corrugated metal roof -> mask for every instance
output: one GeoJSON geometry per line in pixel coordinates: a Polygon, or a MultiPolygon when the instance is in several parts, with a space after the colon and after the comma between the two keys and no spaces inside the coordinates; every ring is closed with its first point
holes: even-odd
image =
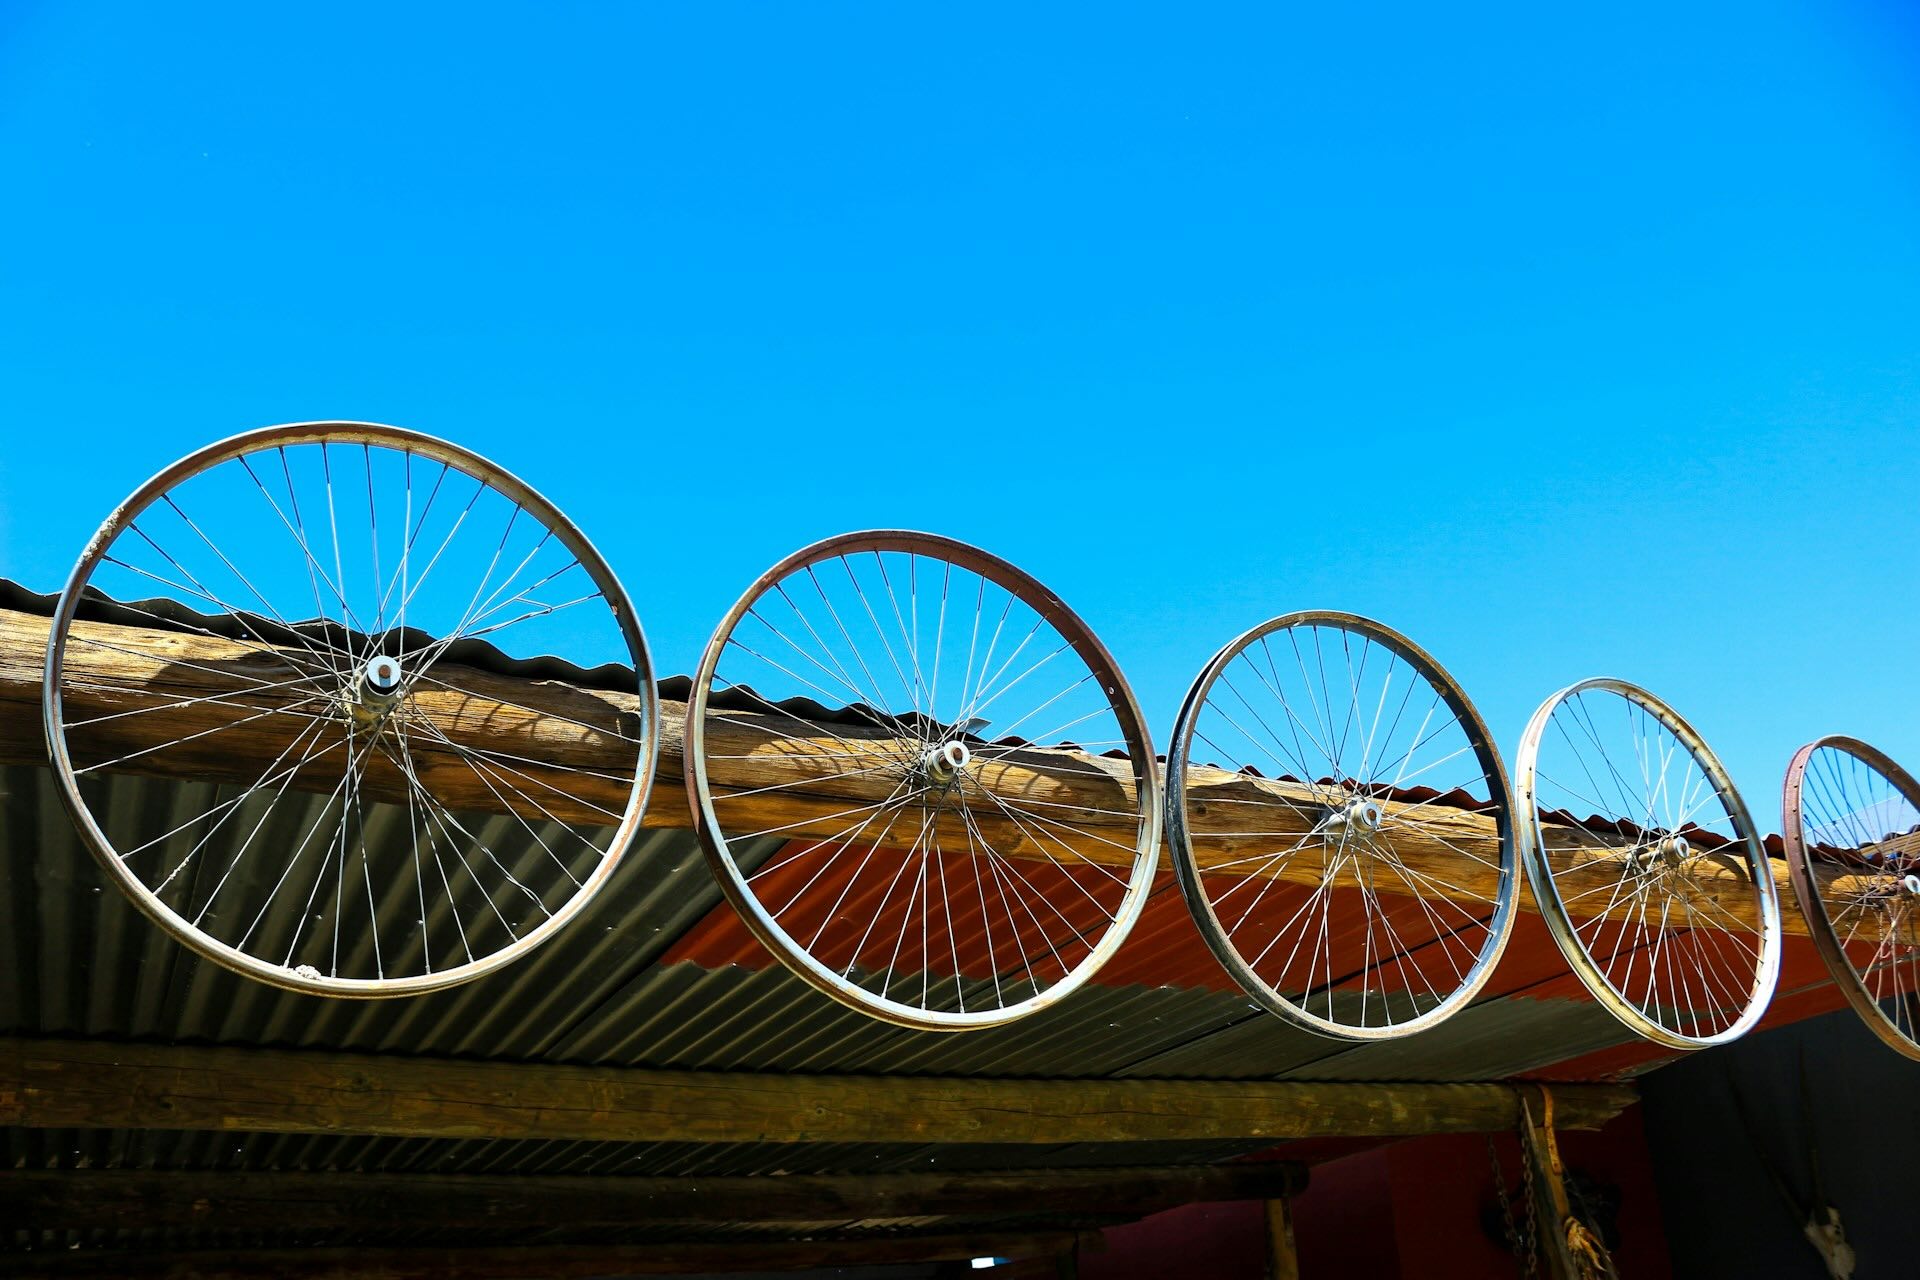
{"type": "MultiPolygon", "coordinates": [[[[880,1023],[818,995],[778,965],[732,921],[689,832],[644,832],[601,897],[573,926],[520,964],[460,988],[401,1001],[335,1001],[265,987],[195,958],[154,928],[104,882],[67,823],[46,770],[16,765],[0,770],[0,953],[11,953],[0,989],[0,1033],[155,1038],[216,1043],[696,1069],[1045,1077],[1489,1079],[1529,1072],[1632,1040],[1613,1020],[1585,999],[1538,920],[1524,917],[1485,998],[1477,1006],[1420,1037],[1356,1046],[1314,1037],[1258,1010],[1219,973],[1174,892],[1158,892],[1137,933],[1098,982],[1031,1019],[962,1036],[915,1032],[880,1023]],[[660,963],[689,934],[720,922],[742,932],[729,964],[660,963]]],[[[165,803],[175,782],[116,774],[103,780],[109,809],[165,803]]]]}
{"type": "MultiPolygon", "coordinates": [[[[878,1022],[816,994],[746,939],[733,965],[657,964],[698,922],[732,921],[689,832],[644,832],[600,897],[569,929],[521,963],[463,987],[400,1001],[337,1001],[269,988],[200,960],[175,944],[108,887],[70,829],[47,770],[17,766],[0,769],[0,838],[7,874],[0,881],[0,935],[14,951],[7,981],[0,983],[0,1033],[158,1038],[249,1045],[707,1069],[1081,1077],[1119,1074],[1171,1048],[1257,1015],[1237,990],[1135,985],[1093,986],[1034,1018],[962,1036],[914,1032],[878,1022]]],[[[166,803],[178,783],[132,775],[103,778],[108,811],[166,803]]],[[[1302,1044],[1322,1050],[1329,1042],[1302,1036],[1302,1044]]],[[[290,793],[285,803],[322,804],[290,793]]]]}
{"type": "MultiPolygon", "coordinates": [[[[342,1001],[282,992],[202,962],[171,941],[106,884],[68,822],[48,770],[14,765],[0,770],[0,828],[7,873],[0,881],[0,946],[13,950],[7,980],[0,982],[0,1030],[16,1033],[138,1037],[498,1058],[541,1058],[721,899],[687,832],[643,832],[597,901],[576,922],[522,965],[449,991],[398,1001],[342,1001]]],[[[105,812],[167,805],[180,783],[131,775],[103,777],[105,812]]],[[[294,815],[309,820],[326,798],[289,793],[280,802],[313,811],[294,815]]]]}
{"type": "MultiPolygon", "coordinates": [[[[404,1001],[336,1002],[265,987],[198,960],[162,936],[103,883],[72,833],[45,771],[16,766],[0,772],[0,823],[8,872],[0,896],[13,982],[0,984],[0,1028],[27,1033],[157,1037],[226,1043],[659,1066],[801,1071],[1053,1076],[1150,1075],[1244,1078],[1337,1070],[1362,1078],[1484,1078],[1588,1052],[1601,1032],[1581,1025],[1577,994],[1537,1012],[1528,998],[1499,1015],[1516,1021],[1482,1033],[1494,1011],[1414,1039],[1354,1047],[1312,1037],[1256,1010],[1207,953],[1170,877],[1162,875],[1140,924],[1097,983],[1038,1016],[1005,1028],[953,1036],[910,1032],[877,1022],[820,997],[781,969],[724,904],[690,835],[675,830],[644,833],[593,906],[556,939],[516,966],[464,987],[404,1001]],[[1516,1034],[1529,1015],[1539,1020],[1538,1034],[1516,1034]]],[[[103,778],[99,812],[139,814],[175,804],[187,783],[114,774],[103,778]]],[[[559,675],[586,683],[607,677],[543,658],[529,665],[476,642],[461,659],[509,674],[559,675]]],[[[116,603],[100,599],[88,611],[136,610],[131,621],[173,618],[182,625],[218,629],[234,619],[194,614],[171,602],[116,603]]],[[[1549,943],[1542,972],[1504,982],[1526,948],[1516,947],[1490,995],[1567,973],[1549,943]]],[[[0,604],[48,612],[54,601],[0,582],[0,604]]],[[[325,799],[289,793],[277,803],[304,827],[325,799]]],[[[510,858],[514,833],[501,829],[494,843],[510,858]]],[[[518,851],[534,852],[523,830],[518,851]]]]}
{"type": "MultiPolygon", "coordinates": [[[[689,831],[644,831],[593,906],[544,948],[501,972],[455,989],[399,1001],[335,1001],[266,987],[203,961],[172,942],[107,885],[74,833],[45,768],[0,767],[0,1034],[119,1038],[665,1068],[977,1077],[1460,1080],[1641,1070],[1661,1057],[1587,1000],[1538,919],[1525,916],[1482,1001],[1429,1033],[1407,1039],[1355,1046],[1317,1038],[1261,1011],[1237,990],[1204,947],[1171,880],[1163,875],[1139,926],[1099,979],[1039,1015],[1007,1027],[958,1035],[905,1031],[837,1005],[790,975],[732,918],[689,831]]],[[[1082,1144],[1069,1147],[444,1141],[326,1135],[7,1130],[0,1168],[96,1167],[715,1175],[1212,1162],[1253,1152],[1260,1143],[1082,1144]]],[[[101,813],[147,813],[177,804],[183,782],[118,774],[99,777],[101,813]]],[[[1777,1013],[1804,1017],[1839,1003],[1788,939],[1794,998],[1777,1013]]],[[[462,659],[513,673],[618,682],[616,676],[487,655],[483,644],[462,659]]],[[[46,599],[0,583],[0,606],[48,608],[46,599]]],[[[287,794],[295,820],[309,820],[325,798],[287,794]]]]}

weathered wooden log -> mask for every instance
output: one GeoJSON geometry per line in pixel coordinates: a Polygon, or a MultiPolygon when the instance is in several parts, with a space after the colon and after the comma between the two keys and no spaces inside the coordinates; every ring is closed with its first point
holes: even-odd
{"type": "Polygon", "coordinates": [[[716,1177],[528,1176],[316,1172],[168,1171],[136,1169],[12,1170],[0,1176],[0,1233],[11,1227],[53,1231],[256,1231],[263,1222],[290,1231],[374,1231],[432,1225],[436,1229],[574,1231],[648,1223],[801,1223],[903,1217],[1023,1214],[1040,1204],[1051,1214],[1143,1215],[1190,1203],[1280,1198],[1300,1193],[1308,1177],[1302,1165],[1276,1161],[1222,1165],[812,1176],[790,1175],[716,1177]]]}
{"type": "MultiPolygon", "coordinates": [[[[316,685],[270,687],[315,664],[308,655],[194,633],[79,622],[67,652],[65,692],[68,722],[92,721],[76,738],[76,766],[250,783],[315,742],[344,741],[346,729],[316,685]]],[[[638,700],[628,694],[441,664],[410,700],[410,750],[416,774],[448,807],[605,823],[623,808],[633,762],[638,700]],[[498,768],[474,766],[476,757],[502,762],[498,768]]],[[[732,832],[765,831],[794,840],[844,837],[851,809],[885,800],[910,745],[871,725],[814,723],[775,711],[727,711],[709,717],[710,772],[721,822],[732,832]]],[[[966,849],[968,821],[1004,856],[1127,867],[1134,857],[1133,786],[1126,762],[1072,751],[1022,748],[979,766],[982,784],[1027,810],[1023,819],[975,802],[964,818],[952,797],[938,820],[942,846],[966,849]],[[1069,817],[1071,828],[1031,817],[1035,812],[1069,817]]],[[[1325,811],[1309,785],[1199,767],[1190,772],[1196,851],[1201,863],[1316,887],[1323,872],[1305,858],[1236,861],[1311,831],[1325,811]]],[[[1490,815],[1430,800],[1384,802],[1392,852],[1404,874],[1382,871],[1370,887],[1484,905],[1499,888],[1497,831],[1490,815]]],[[[45,762],[39,711],[47,620],[0,610],[0,760],[45,762]]],[[[1570,825],[1547,828],[1563,897],[1625,920],[1634,910],[1609,893],[1625,872],[1625,853],[1570,825]]],[[[682,781],[685,706],[661,703],[661,763],[644,822],[650,826],[689,826],[691,818],[682,781]]],[[[1695,864],[1701,918],[1751,927],[1756,919],[1750,883],[1731,860],[1695,864]]],[[[407,780],[384,754],[370,755],[362,789],[366,798],[406,803],[407,780]]],[[[339,750],[289,779],[294,788],[332,790],[339,750]]],[[[1806,934],[1806,922],[1792,906],[1783,861],[1772,860],[1787,932],[1806,934]]],[[[1858,893],[1867,878],[1837,869],[1822,873],[1836,894],[1858,893]]],[[[1359,884],[1351,860],[1335,885],[1359,884]]],[[[1521,909],[1536,910],[1522,882],[1521,909]]]]}
{"type": "MultiPolygon", "coordinates": [[[[1521,1112],[1513,1088],[1498,1084],[1385,1084],[856,1077],[674,1071],[79,1041],[0,1039],[0,1124],[32,1128],[86,1128],[354,1134],[415,1137],[669,1142],[1064,1143],[1378,1136],[1505,1130],[1517,1124],[1521,1112]]],[[[1556,1120],[1562,1127],[1595,1128],[1632,1102],[1633,1090],[1618,1085],[1555,1086],[1556,1120]]]]}

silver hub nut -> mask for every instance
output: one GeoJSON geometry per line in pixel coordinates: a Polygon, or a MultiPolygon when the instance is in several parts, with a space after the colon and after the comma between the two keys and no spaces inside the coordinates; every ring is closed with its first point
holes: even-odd
{"type": "Polygon", "coordinates": [[[1378,831],[1383,821],[1384,813],[1378,802],[1361,797],[1354,797],[1341,806],[1330,811],[1323,821],[1323,829],[1341,832],[1354,836],[1370,836],[1378,831]]]}
{"type": "Polygon", "coordinates": [[[373,724],[382,719],[399,704],[404,690],[404,673],[399,662],[390,656],[380,655],[369,660],[361,669],[346,697],[347,707],[353,716],[364,723],[373,724]]]}
{"type": "Polygon", "coordinates": [[[949,782],[971,763],[971,752],[963,741],[953,740],[929,750],[923,762],[927,774],[937,782],[949,782]]]}
{"type": "Polygon", "coordinates": [[[399,690],[402,680],[402,672],[398,660],[385,655],[379,655],[370,660],[364,669],[363,678],[368,689],[379,696],[390,696],[399,690]]]}

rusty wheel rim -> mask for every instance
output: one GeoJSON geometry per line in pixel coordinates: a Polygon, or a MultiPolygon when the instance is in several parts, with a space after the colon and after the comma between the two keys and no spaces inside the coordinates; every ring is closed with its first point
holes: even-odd
{"type": "Polygon", "coordinates": [[[1920,783],[1884,753],[1857,739],[1833,734],[1802,747],[1791,760],[1782,789],[1782,833],[1796,900],[1833,979],[1851,1007],[1883,1042],[1910,1059],[1920,1060],[1920,913],[1920,783]]]}

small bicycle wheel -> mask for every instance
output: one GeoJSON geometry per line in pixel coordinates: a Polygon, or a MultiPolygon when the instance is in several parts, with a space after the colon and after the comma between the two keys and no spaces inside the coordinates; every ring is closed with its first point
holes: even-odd
{"type": "Polygon", "coordinates": [[[1376,622],[1343,612],[1310,611],[1288,614],[1248,631],[1216,654],[1190,689],[1179,715],[1168,760],[1167,817],[1174,865],[1190,909],[1210,949],[1247,993],[1271,1011],[1312,1032],[1347,1040],[1383,1040],[1426,1030],[1470,1003],[1490,975],[1509,937],[1517,881],[1508,777],[1480,715],[1451,677],[1411,640],[1376,622]]]}
{"type": "Polygon", "coordinates": [[[1783,837],[1793,886],[1810,931],[1841,992],[1878,1037],[1904,1056],[1920,1061],[1920,783],[1882,752],[1852,737],[1827,736],[1799,749],[1790,764],[1783,789],[1783,837]]]}
{"type": "Polygon", "coordinates": [[[1086,981],[1114,952],[1142,909],[1158,857],[1159,807],[1154,755],[1141,711],[1105,648],[1060,600],[1014,566],[957,541],[916,532],[875,531],[830,538],[783,560],[755,583],[716,628],[693,682],[687,721],[686,778],[697,830],[720,885],[749,928],[793,971],[830,997],[899,1026],[956,1031],[1002,1024],[1046,1007],[1086,981]]]}
{"type": "Polygon", "coordinates": [[[164,930],[199,954],[240,973],[294,991],[354,998],[440,990],[495,970],[549,939],[602,888],[637,830],[656,759],[657,717],[653,673],[633,607],[609,568],[573,523],[524,483],[477,455],[426,435],[368,423],[305,423],[246,432],[181,459],[141,487],[102,525],[70,575],[49,630],[43,705],[52,763],[66,808],[109,878],[164,930]],[[177,779],[166,806],[104,806],[101,773],[152,773],[177,779]]]}
{"type": "Polygon", "coordinates": [[[1596,1000],[1639,1035],[1669,1047],[1686,1050],[1730,1042],[1760,1019],[1777,981],[1781,943],[1777,895],[1771,865],[1747,810],[1718,760],[1693,728],[1658,697],[1624,681],[1597,677],[1568,687],[1543,703],[1525,729],[1515,779],[1527,836],[1527,865],[1532,892],[1564,956],[1596,1000]]]}

